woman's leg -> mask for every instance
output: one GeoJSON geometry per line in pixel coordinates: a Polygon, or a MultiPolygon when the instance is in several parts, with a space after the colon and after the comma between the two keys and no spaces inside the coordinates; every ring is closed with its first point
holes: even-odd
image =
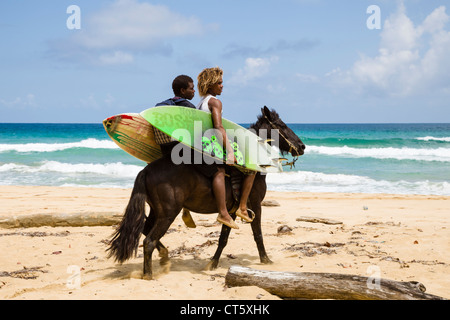
{"type": "Polygon", "coordinates": [[[240,200],[239,209],[237,213],[238,216],[249,222],[254,218],[248,214],[248,209],[247,204],[248,198],[250,194],[256,174],[251,174],[249,175],[245,175],[243,180],[240,200]]]}
{"type": "Polygon", "coordinates": [[[232,228],[238,229],[239,227],[231,217],[228,212],[226,205],[226,200],[225,177],[225,170],[226,169],[219,167],[217,173],[213,177],[212,186],[214,195],[216,199],[217,206],[219,214],[218,221],[232,228]]]}

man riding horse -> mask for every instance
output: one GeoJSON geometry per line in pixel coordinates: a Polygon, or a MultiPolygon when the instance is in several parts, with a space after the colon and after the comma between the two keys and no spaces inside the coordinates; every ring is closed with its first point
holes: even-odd
{"type": "MultiPolygon", "coordinates": [[[[218,221],[222,223],[222,228],[217,249],[208,266],[209,270],[217,267],[221,253],[226,245],[231,228],[235,227],[234,219],[238,215],[250,222],[254,237],[262,263],[270,263],[263,242],[261,227],[261,204],[267,190],[265,173],[243,174],[244,183],[238,211],[230,214],[235,202],[230,181],[225,178],[225,166],[207,167],[202,164],[174,164],[167,153],[163,157],[147,165],[137,176],[133,190],[122,220],[110,242],[109,256],[122,263],[137,253],[141,234],[144,233],[144,279],[152,279],[152,254],[155,248],[159,251],[161,258],[160,264],[168,264],[168,251],[160,241],[176,217],[183,208],[201,214],[219,213],[218,221]],[[145,213],[145,205],[150,204],[150,212],[147,219],[145,213]],[[247,212],[253,213],[251,218],[247,212]],[[196,166],[196,170],[191,169],[196,166]]],[[[272,131],[279,133],[278,146],[281,152],[290,154],[295,158],[303,154],[305,146],[295,133],[281,120],[276,112],[264,107],[258,121],[249,127],[259,135],[264,131],[264,138],[270,140],[272,131]]],[[[222,72],[218,67],[203,70],[199,77],[199,84],[203,98],[199,106],[210,111],[215,127],[221,132],[222,103],[215,97],[222,92],[222,72]]],[[[234,164],[234,155],[227,158],[229,166],[234,164]]],[[[222,139],[225,150],[229,148],[228,139],[222,139]]],[[[169,156],[174,155],[173,148],[169,156]]],[[[228,155],[233,154],[230,149],[228,155]]]]}

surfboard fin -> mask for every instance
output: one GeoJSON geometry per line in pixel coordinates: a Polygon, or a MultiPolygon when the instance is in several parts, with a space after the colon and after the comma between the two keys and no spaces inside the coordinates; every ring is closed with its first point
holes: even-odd
{"type": "Polygon", "coordinates": [[[276,166],[269,164],[263,165],[265,164],[260,164],[262,165],[257,165],[260,167],[266,169],[264,168],[272,167],[276,167],[276,166]]]}

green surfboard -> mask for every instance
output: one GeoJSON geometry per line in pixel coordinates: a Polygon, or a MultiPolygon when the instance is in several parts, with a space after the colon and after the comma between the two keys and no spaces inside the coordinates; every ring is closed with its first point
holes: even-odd
{"type": "MultiPolygon", "coordinates": [[[[215,163],[223,162],[226,157],[226,153],[219,142],[221,140],[219,131],[213,128],[211,113],[191,108],[172,106],[161,106],[150,108],[141,112],[141,116],[156,128],[167,134],[176,140],[206,155],[207,163],[211,163],[210,159],[214,159],[215,163]]],[[[271,146],[263,139],[258,136],[253,132],[233,122],[223,118],[222,124],[234,149],[234,153],[237,160],[237,166],[245,169],[264,173],[275,172],[282,172],[282,167],[280,161],[280,155],[277,149],[271,146]]],[[[191,159],[191,163],[202,163],[195,159],[191,159]]]]}

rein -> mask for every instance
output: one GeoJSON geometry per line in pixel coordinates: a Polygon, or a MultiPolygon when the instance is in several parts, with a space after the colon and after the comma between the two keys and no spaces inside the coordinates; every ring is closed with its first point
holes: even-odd
{"type": "MultiPolygon", "coordinates": [[[[272,128],[273,129],[277,130],[279,134],[285,141],[289,146],[290,147],[288,153],[290,153],[292,156],[292,150],[295,150],[297,154],[300,154],[297,149],[282,133],[269,119],[264,113],[264,115],[265,119],[267,120],[272,128]]],[[[299,156],[293,156],[293,160],[291,162],[287,162],[281,165],[284,166],[290,166],[290,168],[295,167],[295,163],[298,159],[299,156]]]]}

